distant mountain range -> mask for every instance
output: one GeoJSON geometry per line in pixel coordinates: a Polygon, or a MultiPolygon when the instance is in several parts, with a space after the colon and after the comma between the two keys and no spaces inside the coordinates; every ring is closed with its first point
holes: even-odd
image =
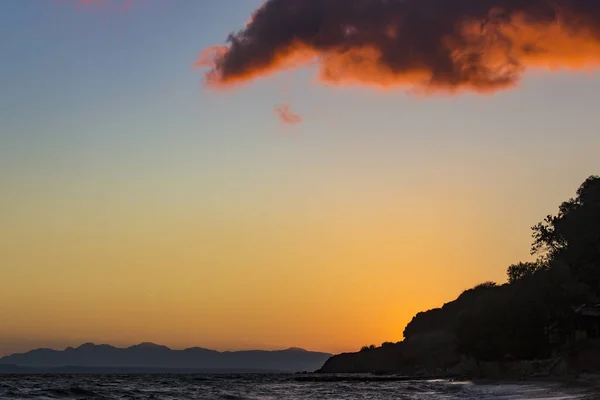
{"type": "Polygon", "coordinates": [[[103,344],[86,343],[76,348],[70,347],[63,350],[41,349],[32,350],[26,353],[9,355],[0,359],[0,373],[39,372],[97,372],[101,373],[114,372],[132,373],[137,372],[295,372],[318,370],[332,354],[312,352],[297,348],[275,351],[244,351],[222,352],[196,347],[180,350],[174,350],[164,346],[151,343],[143,343],[126,348],[119,348],[103,344]]]}

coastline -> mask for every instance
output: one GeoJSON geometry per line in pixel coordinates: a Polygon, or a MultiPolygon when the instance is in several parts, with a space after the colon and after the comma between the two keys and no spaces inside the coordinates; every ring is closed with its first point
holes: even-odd
{"type": "Polygon", "coordinates": [[[471,384],[483,387],[489,387],[492,392],[504,390],[509,387],[513,387],[517,390],[527,390],[527,398],[551,400],[569,399],[588,400],[600,400],[600,374],[594,373],[586,373],[576,376],[531,377],[524,379],[502,379],[454,377],[418,376],[413,376],[389,374],[351,374],[301,374],[292,378],[298,382],[321,383],[356,383],[360,382],[367,383],[398,382],[427,382],[442,381],[452,384],[471,384]]]}

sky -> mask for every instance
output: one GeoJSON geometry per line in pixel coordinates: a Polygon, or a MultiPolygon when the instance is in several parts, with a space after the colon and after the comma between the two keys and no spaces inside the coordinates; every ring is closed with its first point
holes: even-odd
{"type": "Polygon", "coordinates": [[[364,85],[329,85],[315,64],[292,69],[274,68],[233,77],[234,87],[226,87],[235,50],[204,64],[199,57],[212,46],[226,46],[226,36],[247,26],[262,0],[87,0],[3,0],[0,16],[0,335],[0,355],[41,347],[61,348],[91,342],[123,346],[148,341],[179,348],[199,346],[220,350],[302,348],[336,353],[357,350],[363,345],[401,340],[404,327],[416,312],[437,307],[482,281],[504,282],[507,265],[529,259],[530,227],[551,213],[590,175],[599,173],[600,75],[593,69],[552,69],[535,64],[506,90],[422,93],[364,85]]]}

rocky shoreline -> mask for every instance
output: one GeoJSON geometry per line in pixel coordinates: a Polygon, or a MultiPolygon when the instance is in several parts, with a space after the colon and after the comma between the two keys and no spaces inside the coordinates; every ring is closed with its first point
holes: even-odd
{"type": "Polygon", "coordinates": [[[509,362],[480,362],[472,358],[466,357],[453,367],[443,370],[437,369],[436,371],[416,370],[411,374],[406,374],[406,371],[400,372],[376,372],[366,373],[346,372],[340,371],[334,372],[321,369],[315,374],[297,377],[298,380],[331,381],[392,381],[415,380],[447,379],[458,380],[502,380],[519,381],[535,379],[560,378],[578,378],[582,373],[568,363],[563,357],[559,357],[545,360],[517,361],[509,362]]]}
{"type": "MultiPolygon", "coordinates": [[[[407,380],[430,379],[516,381],[537,380],[572,380],[595,373],[600,371],[600,340],[588,340],[556,357],[538,360],[481,361],[458,353],[452,341],[429,341],[428,345],[417,346],[414,341],[405,342],[355,353],[346,353],[331,357],[316,374],[299,379],[324,381],[333,380],[407,380]],[[351,373],[354,377],[350,378],[346,375],[351,373]]],[[[599,383],[600,379],[593,378],[599,383]]]]}

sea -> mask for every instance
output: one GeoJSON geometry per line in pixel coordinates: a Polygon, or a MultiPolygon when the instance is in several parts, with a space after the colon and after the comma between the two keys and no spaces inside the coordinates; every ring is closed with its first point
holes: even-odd
{"type": "Polygon", "coordinates": [[[430,400],[449,399],[544,399],[548,400],[585,399],[600,399],[587,387],[567,386],[557,383],[524,383],[502,384],[463,382],[454,382],[443,380],[420,381],[338,382],[312,382],[298,381],[295,375],[225,375],[214,375],[0,375],[0,399],[159,399],[164,400],[187,399],[226,400],[334,400],[352,400],[357,399],[372,400],[425,399],[430,400]]]}

